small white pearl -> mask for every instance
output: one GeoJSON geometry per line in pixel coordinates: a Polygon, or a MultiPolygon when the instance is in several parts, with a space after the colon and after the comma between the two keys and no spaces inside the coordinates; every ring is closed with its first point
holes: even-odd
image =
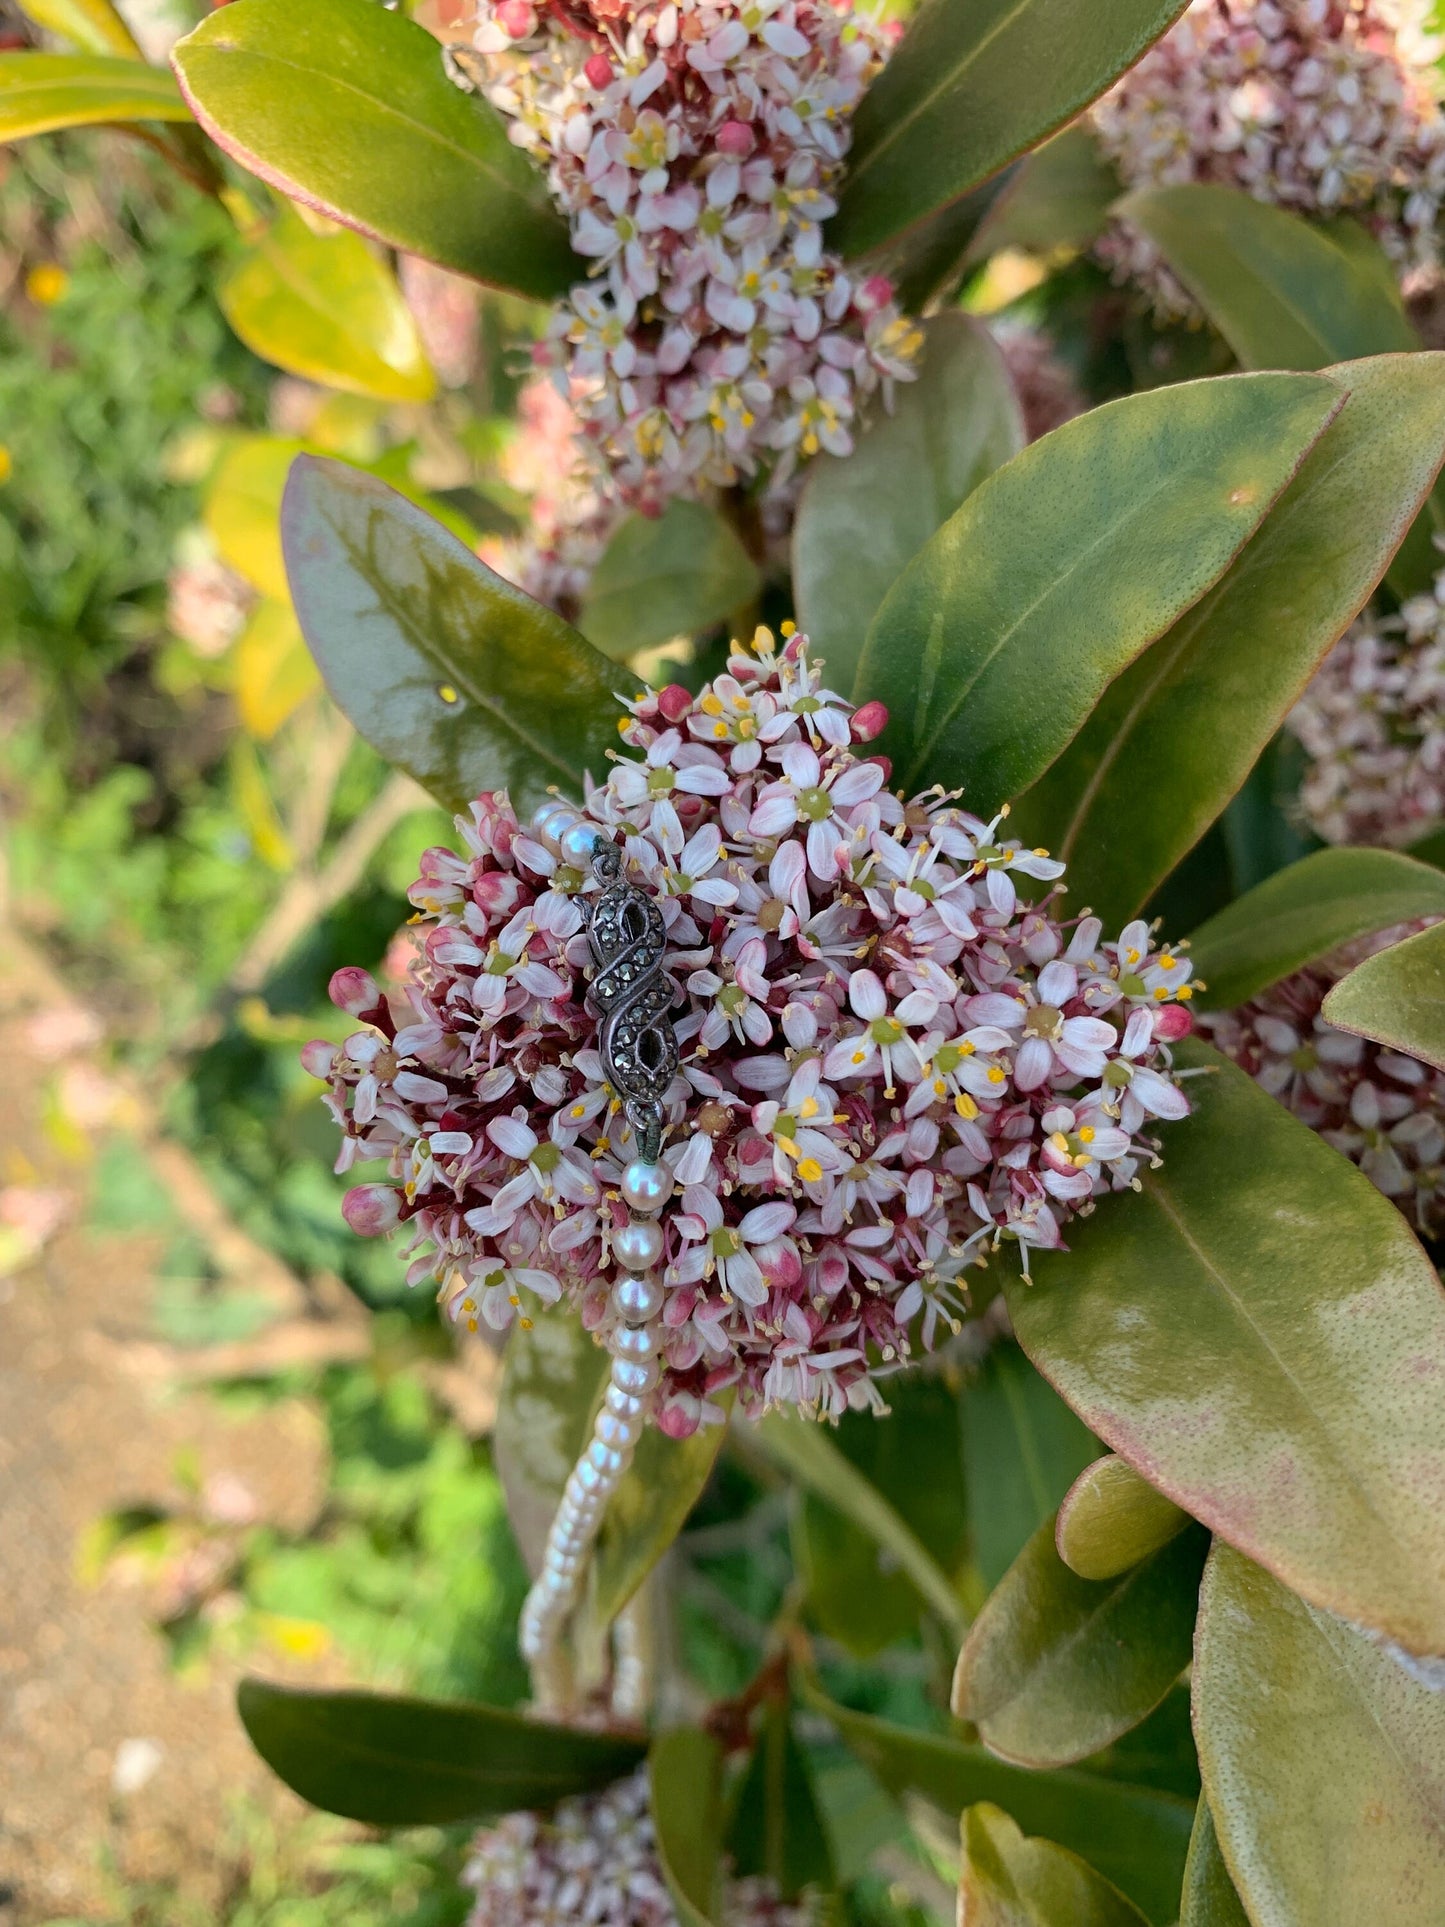
{"type": "Polygon", "coordinates": [[[587,1456],[602,1477],[610,1479],[618,1478],[626,1468],[627,1457],[600,1439],[594,1439],[587,1449],[587,1456]]]}
{"type": "Polygon", "coordinates": [[[613,1255],[618,1264],[631,1271],[638,1272],[651,1270],[663,1257],[664,1235],[660,1225],[650,1219],[633,1219],[613,1234],[612,1245],[613,1255]]]}
{"type": "Polygon", "coordinates": [[[642,1324],[657,1316],[663,1307],[665,1299],[664,1289],[655,1275],[639,1273],[621,1278],[613,1289],[613,1303],[620,1315],[630,1324],[642,1324]]]}
{"type": "MultiPolygon", "coordinates": [[[[610,1341],[615,1358],[622,1362],[641,1361],[651,1358],[659,1349],[659,1335],[654,1327],[644,1326],[618,1328],[612,1335],[610,1341]]],[[[618,1375],[614,1366],[613,1380],[620,1384],[625,1383],[618,1375]]],[[[629,1385],[624,1385],[624,1389],[634,1389],[629,1385]]]]}
{"type": "Polygon", "coordinates": [[[619,1358],[615,1360],[612,1369],[612,1383],[624,1393],[640,1398],[654,1389],[660,1380],[661,1372],[660,1362],[654,1355],[637,1359],[619,1358]]]}
{"type": "Polygon", "coordinates": [[[635,1445],[641,1428],[639,1424],[630,1422],[604,1410],[596,1421],[596,1437],[615,1450],[625,1450],[635,1445]]]}
{"type": "Polygon", "coordinates": [[[600,832],[595,824],[578,819],[561,830],[557,840],[563,854],[579,867],[586,868],[590,863],[600,832]]]}
{"type": "Polygon", "coordinates": [[[639,1159],[630,1163],[624,1173],[621,1185],[622,1196],[632,1210],[646,1216],[654,1215],[663,1209],[674,1191],[674,1178],[668,1166],[662,1162],[649,1163],[639,1159]]]}
{"type": "Polygon", "coordinates": [[[573,823],[579,820],[579,813],[573,806],[560,799],[553,799],[539,808],[532,820],[532,830],[542,840],[556,840],[573,823]]]}
{"type": "Polygon", "coordinates": [[[618,1417],[641,1425],[646,1416],[647,1406],[646,1400],[623,1389],[614,1382],[609,1384],[605,1396],[606,1409],[618,1417]]]}

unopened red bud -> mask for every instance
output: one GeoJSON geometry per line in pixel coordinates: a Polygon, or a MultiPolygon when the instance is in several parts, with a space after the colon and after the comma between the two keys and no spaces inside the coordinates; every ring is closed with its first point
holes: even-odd
{"type": "Polygon", "coordinates": [[[536,26],[536,16],[530,0],[504,0],[495,10],[495,18],[504,31],[513,39],[522,39],[531,34],[536,26]]]}
{"type": "Polygon", "coordinates": [[[745,158],[753,152],[756,145],[756,138],[753,128],[745,122],[730,120],[721,124],[716,133],[715,140],[717,148],[720,152],[733,158],[745,158]]]}
{"type": "Polygon", "coordinates": [[[1190,1035],[1194,1027],[1192,1014],[1186,1006],[1177,1003],[1164,1005],[1154,1012],[1154,1037],[1161,1042],[1174,1042],[1190,1035]]]}
{"type": "Polygon", "coordinates": [[[327,1040],[317,1039],[309,1042],[303,1047],[300,1056],[303,1068],[312,1076],[323,1080],[329,1077],[336,1054],[336,1047],[327,1040]]]}
{"type": "Polygon", "coordinates": [[[609,85],[613,78],[614,72],[611,62],[605,54],[598,52],[589,57],[583,68],[586,79],[593,88],[600,90],[609,85]]]}
{"type": "Polygon", "coordinates": [[[657,702],[659,711],[669,724],[677,724],[690,710],[694,701],[691,692],[681,685],[674,683],[665,687],[658,693],[657,702]]]}
{"type": "Polygon", "coordinates": [[[885,786],[891,782],[893,771],[893,766],[891,758],[881,753],[865,760],[875,764],[883,771],[883,779],[885,786]]]}
{"type": "Polygon", "coordinates": [[[369,972],[359,967],[346,967],[336,971],[330,980],[327,992],[332,1003],[347,1014],[360,1018],[375,1010],[382,1000],[381,992],[375,980],[369,972]]]}
{"type": "Polygon", "coordinates": [[[380,1236],[394,1227],[400,1219],[400,1193],[393,1187],[381,1184],[370,1184],[354,1187],[348,1191],[342,1201],[342,1213],[349,1227],[360,1236],[380,1236]]]}
{"type": "Polygon", "coordinates": [[[889,715],[887,708],[881,701],[873,700],[859,707],[850,718],[850,733],[853,741],[861,743],[875,740],[887,726],[889,715]]]}

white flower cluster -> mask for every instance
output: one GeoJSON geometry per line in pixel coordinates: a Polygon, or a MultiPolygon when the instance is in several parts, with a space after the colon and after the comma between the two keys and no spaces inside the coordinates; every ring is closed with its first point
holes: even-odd
{"type": "Polygon", "coordinates": [[[1400,846],[1416,841],[1445,820],[1445,574],[1436,576],[1433,592],[1409,599],[1396,617],[1365,613],[1335,647],[1286,721],[1311,760],[1300,795],[1300,809],[1310,828],[1326,842],[1400,846]]]}
{"type": "MultiPolygon", "coordinates": [[[[1429,62],[1437,51],[1420,29],[1417,0],[1195,0],[1185,15],[1092,111],[1102,144],[1130,189],[1196,182],[1224,184],[1305,215],[1353,213],[1366,219],[1404,269],[1437,264],[1435,229],[1445,185],[1445,126],[1431,90],[1429,62]]],[[[1121,279],[1141,284],[1152,296],[1161,316],[1189,316],[1194,305],[1142,233],[1116,222],[1099,246],[1121,279]]]]}
{"type": "Polygon", "coordinates": [[[848,118],[884,54],[884,30],[825,0],[676,0],[633,7],[616,0],[479,0],[474,38],[489,100],[513,122],[513,139],[545,163],[550,185],[593,272],[559,308],[537,356],[580,412],[583,431],[609,492],[630,505],[655,511],[676,494],[731,486],[764,470],[776,486],[818,449],[847,455],[861,401],[909,373],[921,336],[893,305],[891,283],[878,275],[857,283],[824,247],[822,229],[848,143],[848,118]]]}
{"type": "MultiPolygon", "coordinates": [[[[679,1927],[659,1863],[645,1772],[641,1770],[600,1794],[564,1800],[550,1822],[530,1813],[514,1813],[476,1836],[463,1880],[478,1896],[467,1927],[653,1927],[679,1927]]],[[[721,1914],[723,1927],[813,1927],[814,1909],[784,1904],[770,1880],[728,1881],[721,1914]]]]}

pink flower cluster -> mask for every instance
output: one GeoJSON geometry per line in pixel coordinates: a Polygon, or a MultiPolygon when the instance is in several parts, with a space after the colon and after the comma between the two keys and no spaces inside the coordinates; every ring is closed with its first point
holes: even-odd
{"type": "MultiPolygon", "coordinates": [[[[1007,1241],[1020,1251],[1063,1248],[1063,1225],[1106,1191],[1128,1188],[1158,1150],[1150,1129],[1190,1108],[1169,1067],[1169,1044],[1189,1031],[1190,963],[1135,920],[1111,943],[1092,916],[1061,922],[1054,892],[1022,902],[1014,878],[1053,883],[1064,867],[936,790],[906,801],[888,789],[886,760],[857,753],[887,721],[879,703],[855,710],[823,686],[803,639],[762,631],[697,698],[674,685],[632,703],[621,734],[633,754],[587,795],[583,820],[623,846],[626,875],[656,898],[665,922],[683,1065],[668,1097],[667,1163],[676,1189],[664,1212],[662,1428],[679,1436],[719,1414],[713,1396],[733,1384],[749,1413],[775,1402],[837,1412],[878,1398],[872,1381],[958,1326],[964,1270],[1007,1241]]],[[[399,1023],[365,971],[338,972],[331,996],[364,1024],[343,1046],[310,1045],[305,1056],[346,1136],[338,1168],[386,1157],[391,1178],[347,1193],[345,1215],[364,1234],[406,1225],[415,1251],[411,1280],[435,1279],[454,1318],[504,1327],[528,1304],[568,1298],[601,1336],[611,1316],[612,1238],[628,1220],[618,1189],[631,1134],[604,1076],[586,996],[588,902],[599,883],[572,860],[554,806],[521,823],[503,795],[486,795],[459,824],[465,851],[428,850],[410,900],[429,925],[407,1015],[399,1023]]]]}
{"type": "Polygon", "coordinates": [[[1427,926],[1423,923],[1393,928],[1345,946],[1330,957],[1291,976],[1233,1012],[1199,1014],[1214,1043],[1302,1121],[1362,1169],[1381,1192],[1393,1200],[1424,1236],[1445,1233],[1445,1075],[1425,1063],[1333,1026],[1322,1014],[1323,1000],[1338,981],[1364,959],[1427,926]]]}
{"type": "MultiPolygon", "coordinates": [[[[548,1822],[531,1813],[513,1813],[475,1837],[462,1881],[478,1895],[467,1927],[560,1927],[563,1922],[588,1927],[679,1927],[659,1861],[644,1769],[599,1794],[564,1800],[548,1822]]],[[[773,1883],[762,1878],[727,1882],[721,1913],[722,1927],[813,1927],[815,1909],[783,1904],[773,1883]]]]}
{"type": "Polygon", "coordinates": [[[1357,621],[1331,652],[1286,722],[1311,759],[1300,795],[1300,810],[1314,833],[1330,843],[1406,846],[1445,821],[1445,574],[1437,575],[1433,592],[1409,599],[1395,617],[1368,613],[1357,621]]]}
{"type": "MultiPolygon", "coordinates": [[[[1129,189],[1202,181],[1223,184],[1303,214],[1355,213],[1367,219],[1403,267],[1432,267],[1438,262],[1435,229],[1445,185],[1445,125],[1434,99],[1428,63],[1437,51],[1410,23],[1424,11],[1414,0],[1195,0],[1186,14],[1093,110],[1094,127],[1129,189]]],[[[1192,315],[1195,307],[1144,235],[1116,223],[1100,246],[1120,278],[1143,285],[1164,317],[1192,315]]]]}
{"type": "Polygon", "coordinates": [[[776,484],[819,448],[846,455],[861,401],[910,371],[921,337],[893,306],[891,285],[879,276],[856,282],[823,246],[822,229],[848,143],[847,120],[884,53],[885,32],[831,0],[673,0],[636,6],[617,0],[478,0],[475,35],[489,100],[513,122],[512,138],[539,158],[593,275],[560,307],[536,356],[574,403],[607,493],[654,512],[676,493],[731,486],[765,468],[776,484]]]}

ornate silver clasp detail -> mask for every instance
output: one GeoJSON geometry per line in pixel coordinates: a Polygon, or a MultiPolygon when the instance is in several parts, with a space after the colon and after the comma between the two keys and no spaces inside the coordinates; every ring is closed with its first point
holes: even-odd
{"type": "Polygon", "coordinates": [[[666,947],[664,918],[653,899],[621,875],[621,852],[614,843],[599,839],[593,850],[593,870],[604,887],[592,906],[587,937],[597,966],[588,999],[601,1018],[599,1049],[608,1081],[623,1100],[644,1162],[655,1163],[660,1155],[666,1095],[679,1066],[679,1046],[669,1014],[675,997],[674,987],[663,968],[666,947]]]}

